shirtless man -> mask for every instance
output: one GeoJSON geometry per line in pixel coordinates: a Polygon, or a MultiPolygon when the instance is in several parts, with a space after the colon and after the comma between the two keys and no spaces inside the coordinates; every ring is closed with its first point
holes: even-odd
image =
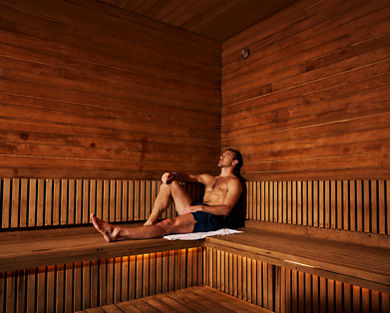
{"type": "Polygon", "coordinates": [[[162,176],[161,181],[162,183],[153,207],[151,214],[143,226],[130,228],[122,227],[105,222],[91,214],[92,221],[94,226],[104,237],[107,242],[112,242],[119,238],[134,239],[141,239],[162,237],[169,234],[208,231],[217,230],[224,227],[224,221],[231,211],[239,199],[243,188],[238,174],[243,162],[240,152],[232,149],[227,149],[220,157],[218,165],[220,172],[220,176],[214,176],[206,174],[196,175],[179,174],[166,172],[162,176]],[[191,205],[192,200],[178,181],[188,181],[201,183],[205,185],[205,192],[202,204],[191,205]],[[179,216],[158,222],[158,218],[170,205],[172,198],[179,216]]]}

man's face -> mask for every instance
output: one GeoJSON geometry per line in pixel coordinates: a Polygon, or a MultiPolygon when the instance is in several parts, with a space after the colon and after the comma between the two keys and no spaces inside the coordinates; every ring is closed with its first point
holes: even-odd
{"type": "Polygon", "coordinates": [[[235,164],[234,155],[233,151],[227,150],[225,152],[224,151],[220,157],[219,164],[218,162],[218,167],[222,168],[223,167],[229,167],[234,165],[235,164]]]}

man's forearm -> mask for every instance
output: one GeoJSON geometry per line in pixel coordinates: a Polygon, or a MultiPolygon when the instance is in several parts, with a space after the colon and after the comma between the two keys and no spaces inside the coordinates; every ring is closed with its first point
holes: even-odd
{"type": "Polygon", "coordinates": [[[183,173],[169,172],[165,172],[162,176],[161,178],[161,182],[164,183],[169,184],[173,181],[175,180],[180,181],[190,181],[190,179],[189,175],[183,173]]]}
{"type": "Polygon", "coordinates": [[[232,208],[228,205],[200,205],[198,206],[200,210],[198,211],[204,211],[202,212],[210,213],[216,215],[221,215],[226,216],[230,213],[232,208]]]}
{"type": "Polygon", "coordinates": [[[174,173],[175,179],[179,181],[188,182],[198,182],[197,175],[194,175],[182,173],[174,173]]]}

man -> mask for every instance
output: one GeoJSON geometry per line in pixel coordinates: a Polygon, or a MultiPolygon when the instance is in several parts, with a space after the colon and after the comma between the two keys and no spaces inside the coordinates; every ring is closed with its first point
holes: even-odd
{"type": "Polygon", "coordinates": [[[220,172],[219,176],[214,176],[206,174],[196,175],[179,174],[166,172],[162,175],[161,180],[162,183],[153,207],[151,214],[143,226],[130,228],[121,227],[103,221],[91,214],[92,221],[94,226],[104,237],[107,242],[112,242],[119,238],[136,239],[156,238],[175,233],[185,233],[217,230],[221,228],[225,227],[225,220],[231,213],[234,207],[239,200],[243,189],[240,173],[240,169],[243,163],[242,157],[239,151],[231,149],[227,149],[220,157],[218,165],[220,172]],[[188,181],[201,183],[205,185],[205,193],[202,203],[191,205],[191,199],[179,182],[180,181],[188,181]],[[172,198],[179,216],[158,222],[160,216],[169,206],[172,198]]]}

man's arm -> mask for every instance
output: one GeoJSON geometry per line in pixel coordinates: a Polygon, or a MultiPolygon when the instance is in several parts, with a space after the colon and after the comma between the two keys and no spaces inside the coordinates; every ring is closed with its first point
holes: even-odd
{"type": "Polygon", "coordinates": [[[175,180],[189,182],[195,182],[199,183],[206,184],[208,180],[212,179],[212,176],[207,174],[189,174],[172,172],[167,172],[162,175],[161,181],[168,184],[175,180]]]}
{"type": "Polygon", "coordinates": [[[223,204],[215,205],[202,205],[190,206],[185,209],[182,213],[189,213],[199,211],[201,211],[213,214],[218,215],[228,216],[239,199],[242,191],[242,187],[239,180],[234,179],[229,181],[228,186],[228,191],[223,204]]]}

